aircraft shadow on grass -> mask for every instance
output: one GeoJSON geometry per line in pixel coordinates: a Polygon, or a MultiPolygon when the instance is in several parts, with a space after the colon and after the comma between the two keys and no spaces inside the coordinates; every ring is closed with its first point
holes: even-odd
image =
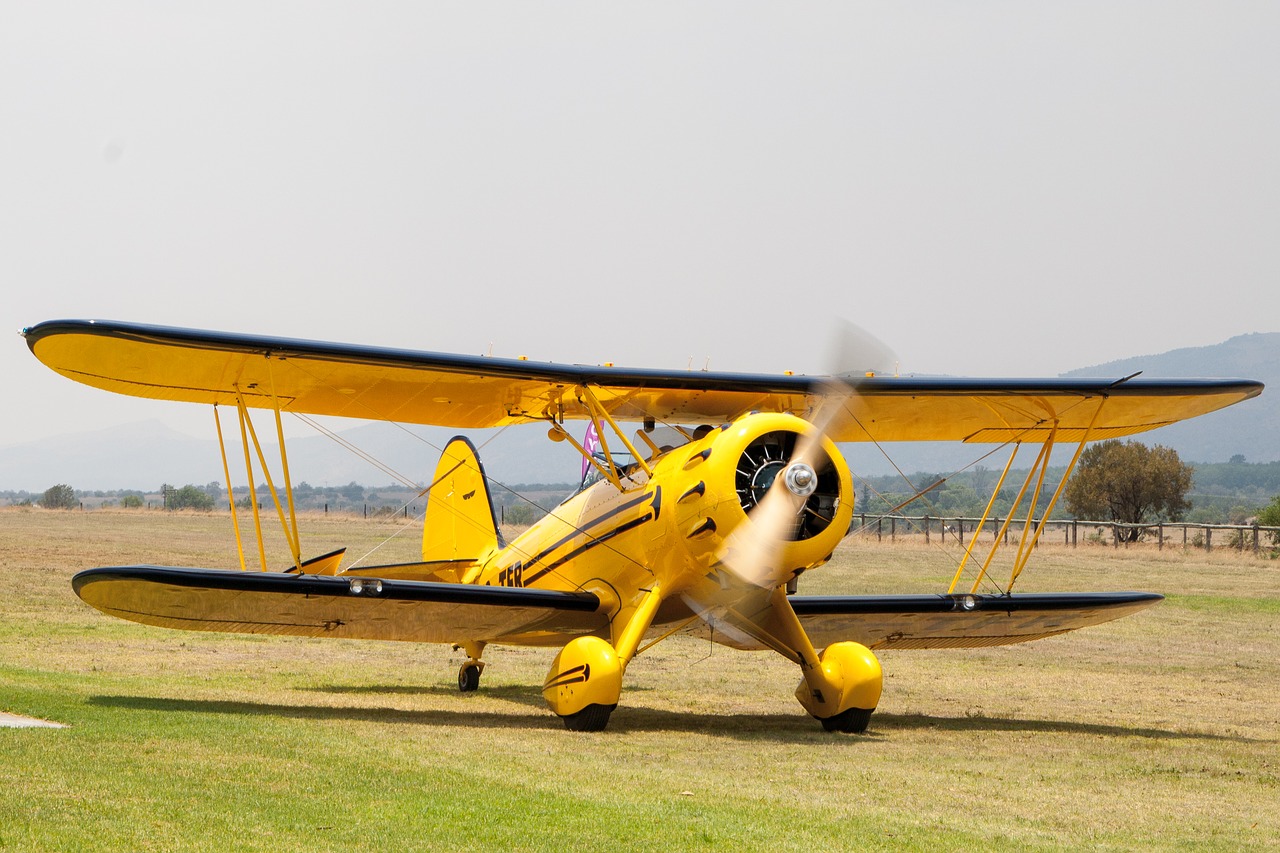
{"type": "MultiPolygon", "coordinates": [[[[180,699],[138,696],[95,696],[89,701],[96,706],[140,711],[226,714],[297,719],[489,728],[562,730],[561,720],[549,713],[505,712],[489,710],[410,710],[391,708],[281,704],[240,701],[180,699]]],[[[960,733],[1032,732],[1078,734],[1104,737],[1141,737],[1159,740],[1217,741],[1247,743],[1264,742],[1254,738],[1199,732],[1066,721],[979,716],[952,717],[917,714],[877,713],[871,731],[848,740],[891,740],[895,732],[929,729],[960,733]]],[[[609,731],[613,733],[666,731],[728,736],[740,740],[771,740],[800,741],[829,740],[837,736],[814,729],[813,720],[802,714],[705,714],[622,705],[609,731]]],[[[497,687],[487,689],[484,696],[546,709],[536,688],[497,687]]],[[[389,688],[309,688],[334,693],[452,694],[465,704],[469,698],[458,697],[454,690],[397,686],[389,688]]]]}

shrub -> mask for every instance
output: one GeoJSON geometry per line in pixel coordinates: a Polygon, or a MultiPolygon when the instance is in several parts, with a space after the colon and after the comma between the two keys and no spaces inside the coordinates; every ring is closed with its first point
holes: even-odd
{"type": "Polygon", "coordinates": [[[73,508],[77,505],[77,501],[74,489],[66,484],[58,484],[51,487],[44,492],[40,501],[41,506],[50,509],[68,509],[73,508]]]}

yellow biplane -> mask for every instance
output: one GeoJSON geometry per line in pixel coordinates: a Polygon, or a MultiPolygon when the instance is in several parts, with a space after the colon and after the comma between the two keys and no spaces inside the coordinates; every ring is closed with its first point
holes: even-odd
{"type": "Polygon", "coordinates": [[[644,648],[677,633],[696,634],[738,649],[771,649],[799,665],[798,701],[830,731],[862,732],[878,702],[883,684],[877,650],[986,647],[1044,638],[1127,615],[1162,599],[1151,593],[1011,594],[1044,524],[1034,521],[1054,445],[1076,445],[1068,473],[1087,441],[1135,434],[1259,395],[1262,384],[1244,380],[931,379],[870,376],[813,377],[573,366],[95,321],[52,321],[23,330],[30,349],[48,367],[76,381],[123,394],[236,408],[251,482],[250,444],[256,445],[295,563],[283,571],[268,571],[258,528],[261,571],[235,570],[136,565],[83,570],[72,581],[79,597],[105,613],[149,625],[195,630],[448,643],[467,652],[457,680],[461,691],[477,689],[487,644],[559,647],[542,690],[549,707],[573,730],[602,730],[619,700],[626,666],[644,648]],[[475,447],[461,436],[447,445],[428,487],[420,563],[343,568],[340,551],[304,561],[293,506],[280,414],[328,415],[472,429],[541,422],[553,441],[571,441],[592,471],[581,489],[511,542],[503,541],[475,447]],[[917,440],[993,443],[1011,447],[1002,485],[1022,444],[1040,447],[1016,502],[1027,514],[1008,584],[978,593],[991,558],[966,549],[949,590],[935,595],[794,595],[796,576],[825,564],[851,527],[855,491],[837,442],[917,440]],[[250,409],[273,410],[280,440],[285,499],[278,497],[249,416],[250,409]],[[565,425],[587,421],[592,441],[577,441],[565,425]],[[971,588],[958,589],[966,565],[978,575],[971,588]]]}

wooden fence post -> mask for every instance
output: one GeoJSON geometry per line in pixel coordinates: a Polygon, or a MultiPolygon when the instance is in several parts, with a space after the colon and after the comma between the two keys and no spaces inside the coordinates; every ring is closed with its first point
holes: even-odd
{"type": "Polygon", "coordinates": [[[926,514],[923,518],[924,534],[925,543],[926,545],[930,544],[930,518],[926,514]]]}

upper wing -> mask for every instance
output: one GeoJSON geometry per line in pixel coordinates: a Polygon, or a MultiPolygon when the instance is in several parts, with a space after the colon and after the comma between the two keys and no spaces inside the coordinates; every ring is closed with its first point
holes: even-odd
{"type": "MultiPolygon", "coordinates": [[[[819,377],[606,368],[443,354],[96,321],[51,321],[23,330],[30,348],[41,361],[59,373],[89,385],[139,397],[234,405],[239,394],[249,406],[307,413],[479,429],[536,420],[590,417],[581,389],[585,386],[616,419],[683,423],[721,423],[753,410],[809,414],[829,380],[819,377]]],[[[1076,441],[1088,434],[1094,440],[1132,434],[1215,410],[1261,393],[1262,383],[1234,380],[930,379],[858,377],[856,390],[829,432],[835,441],[953,440],[991,442],[1045,440],[1055,428],[1058,441],[1076,441]]]]}
{"type": "Polygon", "coordinates": [[[594,594],[340,576],[324,576],[147,566],[97,568],[77,573],[72,586],[83,600],[106,614],[145,624],[188,630],[450,643],[503,640],[560,645],[577,635],[607,632],[608,620],[594,594]]]}
{"type": "Polygon", "coordinates": [[[807,596],[792,596],[788,599],[815,646],[821,648],[835,642],[853,640],[874,649],[915,649],[972,648],[1012,644],[1040,639],[1116,619],[1158,603],[1164,598],[1158,594],[1134,592],[1066,593],[996,595],[807,596]]]}

